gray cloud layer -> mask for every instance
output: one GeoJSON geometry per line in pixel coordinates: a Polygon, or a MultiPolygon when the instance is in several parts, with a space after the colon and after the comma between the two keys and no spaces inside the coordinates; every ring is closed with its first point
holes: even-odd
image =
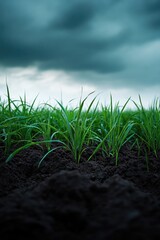
{"type": "MultiPolygon", "coordinates": [[[[73,72],[77,71],[80,73],[89,72],[94,72],[98,74],[112,74],[116,76],[127,77],[132,81],[139,81],[139,77],[143,75],[144,68],[138,70],[137,74],[128,75],[127,69],[131,68],[132,61],[136,56],[133,50],[142,47],[146,45],[160,40],[160,4],[159,0],[140,0],[142,1],[126,0],[119,1],[117,0],[67,0],[44,0],[27,0],[6,0],[4,1],[0,0],[0,64],[7,67],[20,66],[36,66],[41,70],[50,69],[63,70],[73,72]]],[[[158,83],[158,76],[159,72],[158,63],[152,60],[150,64],[148,59],[148,65],[151,64],[151,69],[154,65],[154,74],[157,74],[154,81],[158,83]]]]}

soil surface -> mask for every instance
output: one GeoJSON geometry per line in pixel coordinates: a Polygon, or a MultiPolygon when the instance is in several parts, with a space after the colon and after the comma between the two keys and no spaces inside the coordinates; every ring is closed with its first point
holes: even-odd
{"type": "Polygon", "coordinates": [[[131,150],[127,145],[120,153],[118,166],[115,165],[115,158],[102,157],[99,153],[94,158],[88,162],[86,160],[90,153],[85,152],[79,164],[75,163],[70,153],[59,149],[52,153],[44,160],[38,169],[37,165],[44,153],[40,148],[36,147],[24,150],[15,156],[13,160],[6,164],[2,147],[0,151],[1,156],[0,165],[0,240],[7,240],[13,239],[20,240],[40,239],[47,240],[61,240],[65,239],[74,240],[93,240],[120,239],[127,240],[131,239],[140,240],[144,240],[160,239],[160,157],[156,158],[150,153],[146,159],[144,152],[139,155],[135,148],[131,150]],[[147,160],[149,169],[147,170],[147,160]]]}

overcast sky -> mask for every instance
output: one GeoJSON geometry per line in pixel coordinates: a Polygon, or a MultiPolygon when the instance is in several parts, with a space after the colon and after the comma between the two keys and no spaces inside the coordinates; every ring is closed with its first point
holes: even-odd
{"type": "Polygon", "coordinates": [[[160,96],[160,1],[158,0],[92,0],[53,0],[0,0],[0,92],[2,95],[5,91],[6,78],[13,96],[22,95],[24,90],[29,97],[35,97],[38,92],[40,98],[46,100],[50,98],[59,98],[60,94],[67,100],[80,96],[82,86],[85,93],[95,90],[97,93],[102,92],[103,97],[111,92],[117,100],[125,100],[130,96],[135,99],[140,93],[146,103],[151,102],[153,98],[160,96]]]}

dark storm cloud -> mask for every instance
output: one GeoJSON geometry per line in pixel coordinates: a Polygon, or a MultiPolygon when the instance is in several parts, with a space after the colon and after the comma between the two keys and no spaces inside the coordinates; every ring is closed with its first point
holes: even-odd
{"type": "Polygon", "coordinates": [[[149,38],[152,39],[160,38],[160,1],[158,0],[142,0],[137,2],[136,3],[136,4],[131,6],[132,10],[131,13],[133,13],[133,17],[135,15],[136,19],[137,17],[136,22],[137,28],[139,28],[139,31],[143,31],[144,34],[143,41],[147,40],[147,42],[149,38]]]}
{"type": "Polygon", "coordinates": [[[82,2],[83,3],[78,3],[77,5],[73,5],[69,10],[65,11],[63,16],[59,16],[57,20],[58,21],[53,21],[53,27],[58,28],[56,29],[72,30],[77,29],[83,27],[90,21],[91,21],[95,13],[95,9],[93,8],[91,4],[86,3],[82,2]]]}
{"type": "Polygon", "coordinates": [[[146,12],[148,16],[148,22],[147,22],[149,27],[152,29],[152,28],[158,31],[159,33],[159,37],[160,35],[160,1],[158,0],[159,1],[155,0],[157,1],[153,0],[155,1],[147,1],[147,3],[144,8],[144,9],[146,12]]]}
{"type": "Polygon", "coordinates": [[[131,1],[125,0],[120,1],[116,0],[76,0],[57,0],[53,1],[49,0],[44,1],[40,0],[15,0],[13,1],[9,0],[1,1],[0,2],[0,64],[4,66],[36,66],[40,69],[60,69],[70,71],[80,71],[78,72],[90,71],[104,74],[121,72],[127,69],[128,65],[127,56],[123,50],[140,44],[142,45],[146,43],[160,38],[160,2],[152,0],[131,1]]]}

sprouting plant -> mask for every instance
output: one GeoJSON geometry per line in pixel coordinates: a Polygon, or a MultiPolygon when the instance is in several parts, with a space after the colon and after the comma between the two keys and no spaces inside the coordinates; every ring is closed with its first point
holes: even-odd
{"type": "MultiPolygon", "coordinates": [[[[126,106],[130,99],[128,99],[122,108],[123,109],[120,109],[118,103],[114,107],[113,105],[112,96],[110,96],[110,105],[107,109],[107,107],[103,107],[102,110],[102,115],[103,117],[98,130],[99,131],[96,137],[99,141],[99,143],[95,150],[94,149],[93,156],[101,147],[102,149],[102,153],[107,155],[108,156],[112,156],[116,158],[116,165],[118,164],[118,160],[119,152],[123,145],[126,143],[133,137],[134,133],[131,132],[134,123],[131,121],[122,122],[122,118],[124,110],[126,106]]],[[[92,156],[90,156],[89,159],[90,160],[92,156]]]]}
{"type": "Polygon", "coordinates": [[[80,99],[79,106],[73,110],[73,112],[67,111],[69,110],[65,109],[61,103],[57,101],[58,105],[60,106],[61,112],[62,124],[64,128],[63,132],[62,130],[57,133],[61,136],[60,137],[64,139],[63,143],[64,143],[65,148],[69,150],[72,154],[74,159],[77,163],[79,163],[83,152],[86,150],[85,145],[89,140],[91,136],[92,127],[95,119],[93,117],[91,118],[89,113],[90,113],[91,108],[96,98],[93,99],[90,104],[87,110],[83,111],[84,106],[85,102],[90,95],[94,93],[92,91],[87,97],[82,100],[83,99],[80,99]],[[71,119],[70,115],[72,113],[72,117],[71,119]]]}
{"type": "Polygon", "coordinates": [[[153,151],[156,157],[158,157],[158,152],[160,149],[160,101],[157,99],[155,99],[153,103],[150,107],[149,109],[145,109],[142,102],[141,98],[139,95],[140,106],[136,103],[134,102],[138,110],[137,115],[136,122],[137,120],[137,127],[139,131],[137,131],[137,136],[140,142],[142,142],[144,146],[145,145],[149,152],[152,151],[153,151]]]}

